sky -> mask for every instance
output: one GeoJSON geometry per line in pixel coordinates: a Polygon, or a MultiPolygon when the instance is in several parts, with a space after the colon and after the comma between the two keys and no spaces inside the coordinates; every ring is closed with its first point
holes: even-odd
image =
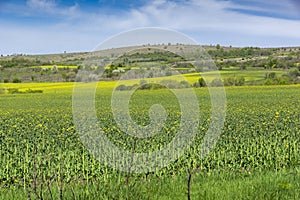
{"type": "Polygon", "coordinates": [[[192,38],[200,45],[220,44],[225,46],[229,45],[243,47],[248,46],[269,47],[292,46],[300,46],[300,0],[283,0],[277,1],[255,0],[137,0],[72,0],[68,1],[58,0],[0,0],[0,54],[6,55],[11,54],[43,54],[69,52],[88,52],[92,50],[105,40],[119,33],[133,29],[147,27],[160,27],[180,32],[192,38]]]}

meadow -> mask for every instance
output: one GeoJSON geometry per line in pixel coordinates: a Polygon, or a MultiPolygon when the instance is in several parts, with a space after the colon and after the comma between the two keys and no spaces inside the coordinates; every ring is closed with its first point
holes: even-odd
{"type": "MultiPolygon", "coordinates": [[[[6,94],[0,95],[1,108],[0,113],[0,199],[183,199],[187,198],[196,199],[300,199],[300,114],[299,110],[300,102],[300,85],[278,86],[254,86],[226,87],[227,105],[226,118],[222,133],[213,151],[206,157],[201,157],[201,145],[210,122],[211,107],[208,88],[194,88],[199,104],[200,113],[197,135],[184,155],[171,164],[157,171],[139,174],[125,173],[109,167],[100,162],[92,156],[82,143],[77,133],[72,113],[72,97],[74,83],[29,83],[15,84],[9,83],[0,86],[5,88],[34,89],[44,90],[42,94],[6,94]]],[[[99,122],[104,134],[121,149],[137,152],[153,151],[169,143],[178,131],[181,115],[179,103],[174,94],[168,89],[153,90],[138,90],[133,94],[129,105],[131,117],[137,124],[146,125],[150,123],[149,110],[153,104],[161,104],[166,110],[166,122],[158,134],[147,139],[135,139],[122,132],[114,120],[111,105],[111,95],[116,82],[100,82],[96,91],[96,112],[99,122]]],[[[178,89],[178,93],[184,93],[184,89],[178,89]]]]}

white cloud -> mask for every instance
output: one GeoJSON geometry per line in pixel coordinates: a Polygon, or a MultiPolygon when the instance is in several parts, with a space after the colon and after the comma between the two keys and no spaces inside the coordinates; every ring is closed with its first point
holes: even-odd
{"type": "Polygon", "coordinates": [[[248,34],[255,36],[282,36],[300,38],[299,34],[300,32],[300,21],[290,20],[248,15],[228,10],[230,8],[234,6],[231,2],[221,2],[213,0],[206,0],[204,1],[195,1],[188,4],[177,4],[166,2],[163,4],[150,4],[139,9],[131,11],[127,20],[131,22],[131,27],[139,23],[139,21],[136,17],[138,13],[143,21],[143,26],[157,26],[168,27],[184,31],[225,31],[232,32],[234,36],[235,33],[248,34]]]}
{"type": "Polygon", "coordinates": [[[67,7],[61,7],[57,4],[55,0],[27,0],[26,5],[28,6],[29,10],[25,8],[24,7],[24,11],[28,14],[26,15],[30,15],[29,13],[31,13],[31,15],[41,14],[46,14],[56,16],[66,16],[72,18],[76,18],[77,15],[80,11],[79,5],[76,3],[74,5],[67,7]]]}
{"type": "MultiPolygon", "coordinates": [[[[0,19],[0,25],[7,28],[0,30],[1,53],[27,52],[36,53],[72,51],[91,50],[104,40],[111,35],[130,29],[140,27],[162,27],[174,29],[185,33],[194,38],[203,44],[217,43],[238,46],[292,46],[300,45],[300,20],[292,20],[258,16],[249,15],[238,12],[235,12],[229,9],[242,7],[241,5],[233,3],[233,1],[203,0],[202,1],[194,0],[182,2],[173,2],[165,0],[150,1],[144,6],[126,11],[116,13],[104,11],[99,8],[98,12],[85,12],[76,4],[70,7],[59,7],[54,1],[38,0],[31,0],[32,5],[29,9],[37,9],[37,7],[49,8],[48,15],[59,15],[68,17],[55,24],[35,25],[30,26],[19,24],[18,27],[9,23],[4,23],[0,19]]],[[[284,11],[288,12],[288,8],[284,7],[284,11]]]]}
{"type": "Polygon", "coordinates": [[[27,3],[28,6],[34,9],[53,9],[56,5],[54,1],[50,0],[28,0],[27,3]]]}
{"type": "Polygon", "coordinates": [[[299,10],[297,10],[295,6],[292,2],[293,1],[274,1],[256,0],[251,0],[251,5],[245,5],[241,3],[239,4],[231,2],[233,1],[228,1],[229,3],[228,9],[237,9],[247,11],[251,11],[264,13],[276,15],[284,16],[287,18],[299,18],[299,10]]]}

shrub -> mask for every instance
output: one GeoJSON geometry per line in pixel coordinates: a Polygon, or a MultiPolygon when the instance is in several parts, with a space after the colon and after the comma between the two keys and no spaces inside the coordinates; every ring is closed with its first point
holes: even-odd
{"type": "Polygon", "coordinates": [[[21,80],[17,78],[14,78],[12,82],[15,83],[21,83],[21,80]]]}
{"type": "Polygon", "coordinates": [[[122,85],[117,86],[116,89],[116,90],[121,91],[128,90],[128,87],[127,86],[122,84],[122,85]]]}
{"type": "Polygon", "coordinates": [[[235,83],[237,86],[243,86],[245,82],[245,78],[243,77],[237,77],[235,83]]]}
{"type": "Polygon", "coordinates": [[[9,94],[14,94],[19,93],[19,89],[15,88],[10,88],[8,89],[7,89],[9,94]]]}
{"type": "Polygon", "coordinates": [[[152,86],[152,84],[146,83],[148,84],[144,84],[139,87],[140,90],[150,90],[152,86]]]}
{"type": "Polygon", "coordinates": [[[185,81],[181,81],[180,84],[182,87],[183,88],[189,88],[190,86],[189,82],[185,81]]]}
{"type": "Polygon", "coordinates": [[[29,89],[24,92],[25,93],[43,93],[43,90],[35,90],[29,89]]]}
{"type": "Polygon", "coordinates": [[[229,78],[225,78],[224,81],[224,85],[227,86],[240,86],[244,85],[245,81],[245,78],[243,77],[227,77],[229,78]]]}
{"type": "Polygon", "coordinates": [[[152,88],[153,90],[166,88],[166,87],[160,84],[156,84],[154,82],[151,86],[151,90],[152,88]]]}
{"type": "Polygon", "coordinates": [[[225,78],[224,81],[224,85],[227,86],[231,86],[235,85],[235,78],[231,77],[227,77],[229,78],[225,78]]]}
{"type": "Polygon", "coordinates": [[[220,78],[217,78],[213,79],[211,83],[209,84],[214,87],[218,87],[223,86],[223,83],[221,79],[220,78]]]}
{"type": "Polygon", "coordinates": [[[276,73],[274,72],[269,72],[265,74],[265,79],[275,79],[276,77],[276,73]]]}
{"type": "Polygon", "coordinates": [[[202,77],[198,79],[199,88],[200,87],[206,87],[206,83],[204,79],[204,77],[203,79],[202,77]]]}
{"type": "Polygon", "coordinates": [[[289,76],[293,78],[298,78],[296,77],[300,76],[300,71],[296,68],[292,69],[289,71],[289,76]]]}

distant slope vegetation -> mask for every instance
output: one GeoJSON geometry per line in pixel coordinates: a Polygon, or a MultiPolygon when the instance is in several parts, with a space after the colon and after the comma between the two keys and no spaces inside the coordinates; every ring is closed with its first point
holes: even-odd
{"type": "MultiPolygon", "coordinates": [[[[144,78],[150,78],[160,76],[172,76],[171,68],[183,74],[190,74],[205,71],[205,67],[195,70],[192,64],[195,56],[202,47],[194,45],[183,45],[179,44],[173,45],[157,45],[151,46],[147,45],[136,47],[128,47],[111,49],[94,52],[72,53],[41,55],[27,55],[19,54],[7,56],[0,55],[0,82],[5,83],[36,82],[70,82],[75,81],[79,69],[83,69],[91,71],[99,78],[100,74],[102,80],[114,80],[119,79],[125,72],[132,70],[137,74],[141,74],[150,69],[154,72],[142,76],[144,78]],[[100,60],[108,65],[102,66],[96,62],[100,60]],[[186,52],[186,57],[173,52],[186,52]],[[86,62],[92,57],[95,63],[86,62]]],[[[299,83],[300,69],[300,47],[265,48],[251,47],[240,48],[232,47],[223,47],[219,45],[214,46],[203,46],[204,50],[211,58],[222,75],[229,72],[235,76],[240,74],[244,75],[249,84],[254,84],[254,82],[261,84],[280,84],[299,83]],[[260,80],[251,77],[254,71],[260,74],[260,80]]],[[[140,78],[141,76],[133,76],[128,79],[140,78]]],[[[235,77],[225,77],[229,79],[235,77]]]]}

